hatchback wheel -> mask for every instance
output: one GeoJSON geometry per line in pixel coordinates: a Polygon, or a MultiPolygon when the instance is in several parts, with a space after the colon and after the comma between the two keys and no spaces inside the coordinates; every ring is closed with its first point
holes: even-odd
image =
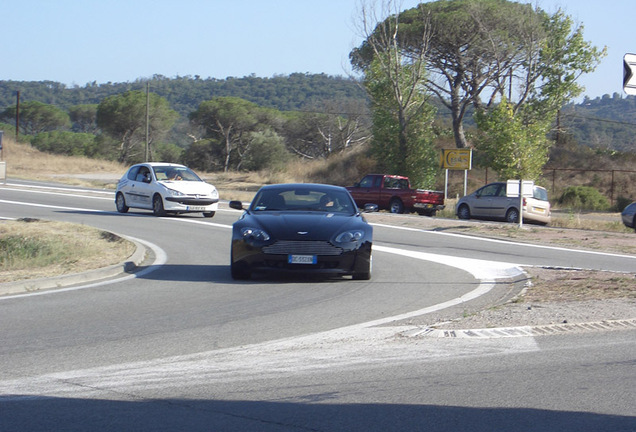
{"type": "Polygon", "coordinates": [[[166,213],[163,205],[163,201],[160,195],[155,195],[153,198],[153,212],[155,216],[165,216],[166,213]]]}
{"type": "Polygon", "coordinates": [[[123,213],[127,213],[129,209],[129,208],[126,204],[125,199],[122,193],[121,192],[117,194],[116,199],[116,207],[118,212],[123,213]]]}

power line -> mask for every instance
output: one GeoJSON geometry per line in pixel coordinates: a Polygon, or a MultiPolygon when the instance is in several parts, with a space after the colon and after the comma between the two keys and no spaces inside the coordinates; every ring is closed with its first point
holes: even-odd
{"type": "Polygon", "coordinates": [[[563,117],[575,118],[579,118],[581,119],[601,122],[621,125],[632,126],[636,126],[636,123],[624,122],[622,121],[606,119],[602,118],[587,116],[575,113],[570,114],[568,113],[562,113],[563,117]]]}

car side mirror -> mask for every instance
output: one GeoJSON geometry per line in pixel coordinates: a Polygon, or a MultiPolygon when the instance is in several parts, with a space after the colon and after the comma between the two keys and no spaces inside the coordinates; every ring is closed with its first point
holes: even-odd
{"type": "Polygon", "coordinates": [[[151,183],[151,178],[149,177],[144,177],[143,180],[144,183],[151,183]]]}
{"type": "Polygon", "coordinates": [[[239,210],[243,210],[243,206],[241,201],[233,200],[229,202],[229,207],[233,209],[239,210]]]}
{"type": "Polygon", "coordinates": [[[364,212],[367,213],[374,212],[378,212],[379,210],[379,206],[376,204],[370,203],[368,203],[364,205],[364,212]]]}

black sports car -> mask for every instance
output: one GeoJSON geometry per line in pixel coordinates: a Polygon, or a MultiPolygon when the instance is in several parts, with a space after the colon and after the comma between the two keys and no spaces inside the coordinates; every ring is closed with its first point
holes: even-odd
{"type": "MultiPolygon", "coordinates": [[[[231,274],[234,279],[250,279],[253,270],[293,270],[336,273],[342,275],[351,275],[353,279],[366,280],[371,279],[372,263],[372,228],[361,214],[348,191],[342,187],[318,184],[281,184],[264,186],[257,192],[249,207],[233,225],[231,252],[231,274]]],[[[230,201],[230,208],[243,209],[241,201],[230,201]]],[[[377,210],[377,206],[369,205],[368,211],[377,210]]]]}

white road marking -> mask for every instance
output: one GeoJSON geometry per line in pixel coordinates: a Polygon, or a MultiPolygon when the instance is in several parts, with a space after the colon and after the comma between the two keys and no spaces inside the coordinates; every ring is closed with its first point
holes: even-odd
{"type": "Polygon", "coordinates": [[[394,226],[383,224],[372,223],[371,225],[392,229],[426,233],[427,234],[460,238],[507,245],[517,245],[531,248],[546,249],[560,251],[574,252],[586,254],[608,256],[612,257],[631,258],[636,259],[636,256],[621,254],[611,253],[600,251],[595,251],[574,249],[570,249],[562,247],[525,243],[521,243],[508,240],[502,240],[489,238],[470,236],[464,234],[444,232],[426,230],[417,228],[394,226]]]}

